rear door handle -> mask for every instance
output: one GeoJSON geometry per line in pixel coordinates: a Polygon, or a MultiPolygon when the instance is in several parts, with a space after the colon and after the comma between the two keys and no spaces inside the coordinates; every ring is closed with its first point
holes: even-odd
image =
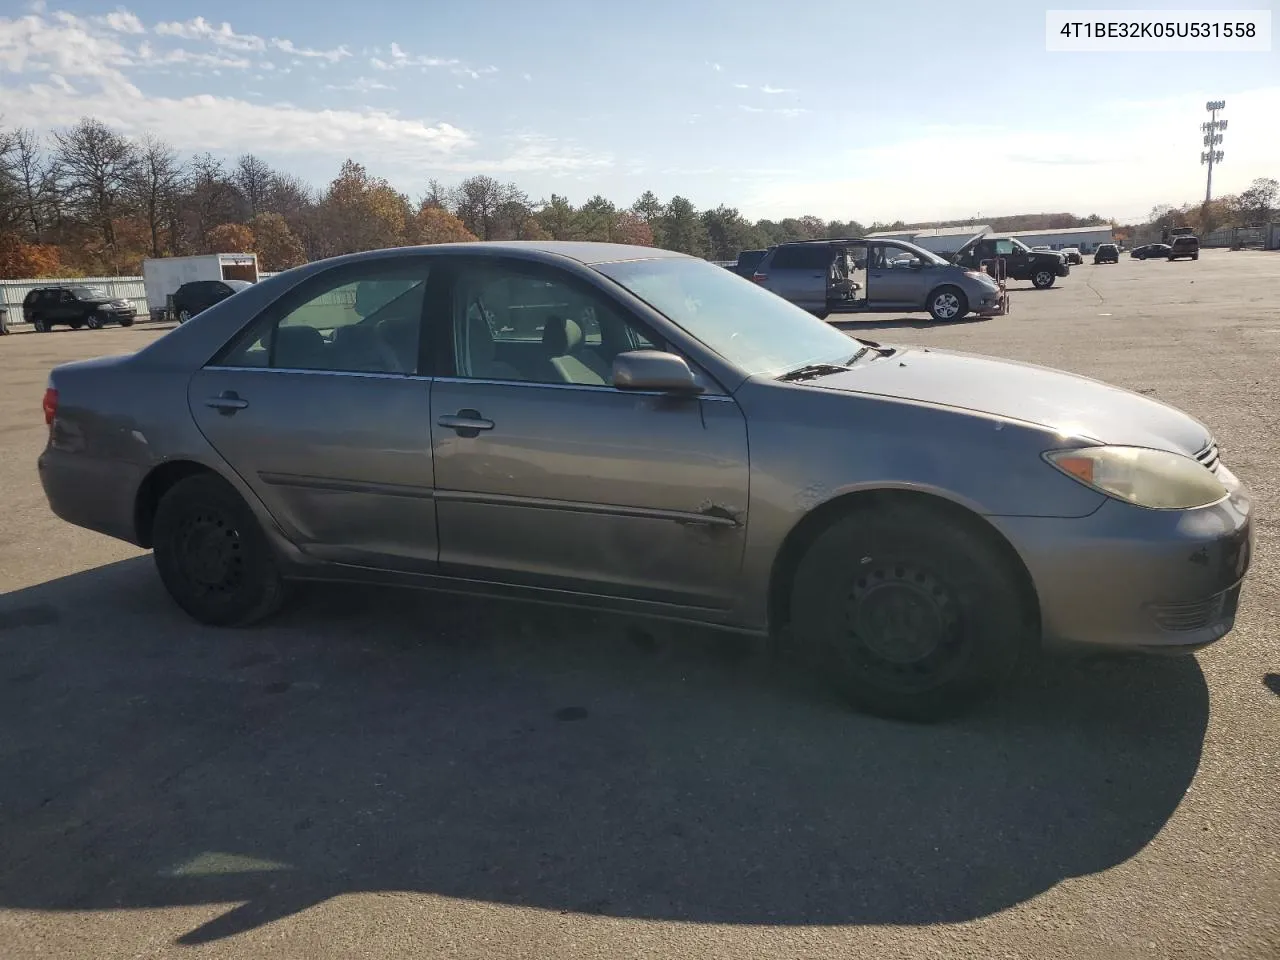
{"type": "Polygon", "coordinates": [[[249,403],[238,395],[235,391],[224,391],[220,396],[207,398],[205,402],[205,406],[218,410],[223,416],[231,416],[236,412],[248,407],[249,403]]]}
{"type": "Polygon", "coordinates": [[[442,427],[455,430],[459,436],[471,438],[478,436],[480,432],[493,429],[495,425],[493,421],[482,417],[479,411],[472,409],[464,409],[453,415],[441,415],[436,422],[442,427]]]}

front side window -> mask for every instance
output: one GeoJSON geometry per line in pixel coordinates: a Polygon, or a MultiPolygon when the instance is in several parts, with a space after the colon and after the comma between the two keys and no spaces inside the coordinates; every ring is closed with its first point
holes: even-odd
{"type": "Polygon", "coordinates": [[[857,344],[839,330],[757,284],[699,259],[672,257],[599,264],[593,268],[611,278],[744,374],[775,376],[811,362],[845,363],[857,349],[857,344]]]}
{"type": "Polygon", "coordinates": [[[429,269],[423,262],[377,262],[337,268],[308,282],[302,291],[271,307],[217,363],[224,366],[394,374],[417,373],[420,331],[429,269]]]}
{"type": "Polygon", "coordinates": [[[453,291],[452,334],[456,372],[459,377],[524,382],[602,386],[612,383],[612,359],[622,351],[655,348],[655,340],[598,292],[551,271],[495,264],[465,268],[458,273],[453,291]]]}

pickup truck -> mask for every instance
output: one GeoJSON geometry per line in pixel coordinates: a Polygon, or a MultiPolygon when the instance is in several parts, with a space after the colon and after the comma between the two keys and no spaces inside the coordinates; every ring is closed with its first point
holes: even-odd
{"type": "Polygon", "coordinates": [[[1016,238],[985,234],[970,239],[952,259],[953,263],[975,270],[979,269],[982,261],[997,258],[1005,259],[1006,274],[1009,280],[1028,280],[1038,289],[1046,289],[1053,286],[1057,278],[1067,276],[1071,270],[1066,258],[1058,252],[1032,250],[1016,238]]]}

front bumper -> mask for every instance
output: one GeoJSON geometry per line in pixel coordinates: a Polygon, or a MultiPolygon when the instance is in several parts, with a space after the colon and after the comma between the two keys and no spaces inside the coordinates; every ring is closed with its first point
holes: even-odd
{"type": "Polygon", "coordinates": [[[1195,650],[1221,639],[1233,627],[1242,583],[1252,556],[1251,506],[1247,489],[1223,469],[1224,483],[1230,480],[1230,496],[1216,505],[1185,511],[1146,510],[1109,499],[1090,517],[1073,519],[992,517],[1025,562],[1040,600],[1042,635],[1047,645],[1070,644],[1175,653],[1195,650]]]}

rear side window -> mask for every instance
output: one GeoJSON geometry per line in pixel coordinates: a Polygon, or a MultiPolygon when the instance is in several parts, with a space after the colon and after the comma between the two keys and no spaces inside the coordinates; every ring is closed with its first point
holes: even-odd
{"type": "Polygon", "coordinates": [[[826,269],[831,259],[830,248],[822,244],[805,244],[799,245],[778,247],[770,265],[771,269],[826,269]]]}

